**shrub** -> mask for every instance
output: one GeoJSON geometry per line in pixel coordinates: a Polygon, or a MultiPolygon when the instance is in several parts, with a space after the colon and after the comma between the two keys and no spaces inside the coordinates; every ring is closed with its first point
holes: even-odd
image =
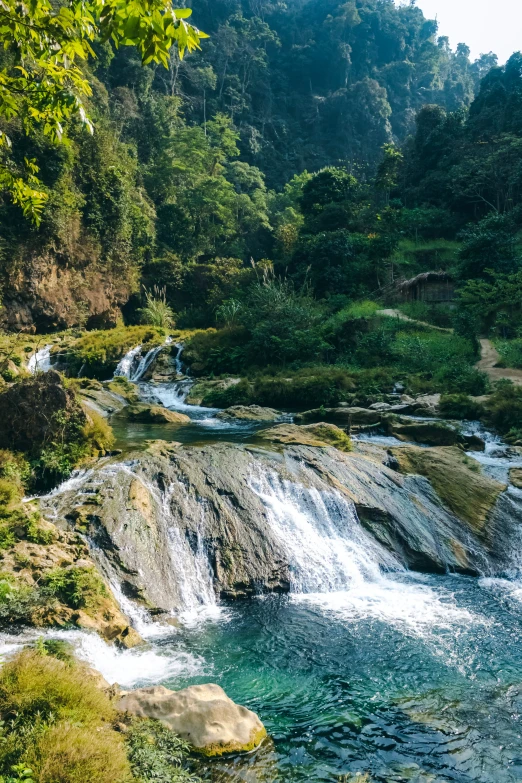
{"type": "Polygon", "coordinates": [[[490,387],[489,380],[486,374],[481,372],[469,365],[462,363],[455,362],[441,368],[435,372],[434,379],[438,388],[443,391],[452,394],[463,394],[475,396],[480,396],[487,393],[490,387]]]}
{"type": "Polygon", "coordinates": [[[511,340],[499,340],[494,343],[502,359],[502,366],[522,369],[522,338],[519,338],[511,340]]]}
{"type": "Polygon", "coordinates": [[[109,451],[114,445],[114,435],[111,427],[105,418],[95,411],[89,409],[87,416],[87,422],[83,429],[83,434],[86,449],[90,454],[109,451]]]}
{"type": "Polygon", "coordinates": [[[440,415],[447,418],[474,420],[480,419],[484,411],[483,406],[475,401],[465,394],[443,394],[440,400],[439,407],[440,415]]]}
{"type": "Polygon", "coordinates": [[[144,783],[152,782],[157,783],[197,783],[198,779],[183,769],[182,765],[189,751],[189,746],[171,731],[155,720],[134,719],[131,724],[126,734],[126,740],[131,768],[135,778],[144,783]]]}
{"type": "Polygon", "coordinates": [[[87,608],[94,609],[108,597],[108,591],[102,579],[94,568],[69,567],[71,568],[56,568],[47,573],[43,581],[43,587],[46,595],[55,597],[70,608],[77,609],[87,608]]]}
{"type": "Polygon", "coordinates": [[[522,421],[522,387],[517,387],[507,380],[497,382],[496,389],[485,405],[485,419],[488,424],[498,430],[501,434],[506,435],[513,430],[515,434],[521,429],[522,421]]]}

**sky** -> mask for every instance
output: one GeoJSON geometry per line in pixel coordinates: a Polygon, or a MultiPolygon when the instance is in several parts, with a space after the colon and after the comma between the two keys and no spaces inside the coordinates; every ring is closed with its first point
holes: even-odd
{"type": "Polygon", "coordinates": [[[498,55],[500,64],[504,63],[514,51],[522,50],[522,0],[417,0],[417,4],[428,18],[439,18],[439,34],[448,36],[453,50],[459,42],[464,42],[470,47],[472,60],[482,53],[494,52],[498,55]]]}

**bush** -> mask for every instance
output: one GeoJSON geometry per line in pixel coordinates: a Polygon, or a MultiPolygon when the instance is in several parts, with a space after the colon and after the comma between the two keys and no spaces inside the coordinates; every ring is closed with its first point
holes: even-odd
{"type": "Polygon", "coordinates": [[[469,365],[462,363],[455,362],[438,370],[434,375],[434,379],[438,389],[447,393],[454,394],[462,393],[467,395],[478,396],[484,395],[488,392],[490,387],[489,380],[486,374],[481,372],[469,365]]]}
{"type": "Polygon", "coordinates": [[[0,750],[0,774],[9,775],[14,764],[21,764],[33,770],[35,780],[42,783],[128,783],[130,774],[122,735],[112,730],[111,723],[115,717],[115,711],[107,695],[97,687],[94,679],[85,667],[75,662],[65,662],[34,650],[25,650],[3,666],[0,672],[0,716],[2,720],[0,750]]]}
{"type": "Polygon", "coordinates": [[[439,407],[440,415],[446,418],[472,420],[476,420],[480,419],[484,411],[483,406],[475,401],[465,394],[443,394],[440,400],[439,407]]]}
{"type": "Polygon", "coordinates": [[[43,581],[43,588],[46,595],[55,597],[68,607],[75,609],[94,609],[102,603],[108,596],[108,592],[104,582],[94,568],[69,567],[71,568],[57,568],[47,573],[43,581]]]}
{"type": "Polygon", "coordinates": [[[416,320],[428,323],[438,327],[449,328],[453,327],[453,311],[451,308],[439,305],[430,305],[424,302],[417,301],[417,302],[406,303],[399,306],[400,311],[410,318],[416,320]]]}
{"type": "Polygon", "coordinates": [[[495,345],[502,359],[502,366],[506,367],[522,369],[522,338],[518,338],[511,340],[501,340],[495,341],[495,345]]]}
{"type": "Polygon", "coordinates": [[[497,383],[496,388],[494,392],[485,405],[485,419],[487,424],[493,427],[503,435],[507,435],[513,432],[513,437],[518,437],[518,433],[522,428],[522,387],[517,387],[508,380],[504,380],[497,383]]]}
{"type": "Polygon", "coordinates": [[[105,418],[95,411],[89,409],[87,416],[87,422],[83,429],[83,435],[85,443],[86,452],[90,455],[94,455],[100,452],[103,453],[110,450],[114,445],[114,435],[111,427],[105,418]]]}

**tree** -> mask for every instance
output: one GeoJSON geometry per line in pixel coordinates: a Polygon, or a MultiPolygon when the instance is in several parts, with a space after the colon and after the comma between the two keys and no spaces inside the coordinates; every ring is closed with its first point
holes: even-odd
{"type": "Polygon", "coordinates": [[[190,9],[174,9],[170,0],[68,0],[56,4],[49,0],[28,0],[27,4],[12,0],[2,0],[0,7],[0,39],[4,49],[0,74],[0,117],[6,122],[0,130],[2,158],[0,169],[0,187],[9,192],[14,202],[21,206],[25,214],[38,223],[47,195],[39,186],[37,162],[26,158],[18,166],[9,153],[12,143],[8,128],[20,129],[28,136],[40,131],[54,142],[62,141],[72,120],[79,120],[92,134],[93,128],[85,103],[92,91],[82,63],[95,56],[93,43],[111,41],[114,46],[129,45],[137,48],[143,64],[157,63],[167,67],[171,48],[176,46],[180,56],[199,47],[200,40],[207,36],[185,20],[193,13],[190,9]]]}

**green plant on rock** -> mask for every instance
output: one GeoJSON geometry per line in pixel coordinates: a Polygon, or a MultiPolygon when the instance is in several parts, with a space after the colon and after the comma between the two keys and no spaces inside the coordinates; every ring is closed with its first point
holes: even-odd
{"type": "Polygon", "coordinates": [[[55,597],[67,606],[74,609],[94,609],[108,597],[108,592],[104,582],[94,568],[74,567],[67,568],[56,568],[46,574],[43,580],[43,590],[46,595],[55,597]]]}
{"type": "Polygon", "coordinates": [[[483,406],[465,394],[443,394],[440,399],[439,408],[440,415],[446,418],[474,420],[480,419],[484,411],[483,406]]]}
{"type": "Polygon", "coordinates": [[[134,719],[125,735],[131,769],[135,779],[141,783],[198,783],[199,779],[182,767],[185,762],[189,752],[189,745],[158,721],[146,719],[134,719]]]}

